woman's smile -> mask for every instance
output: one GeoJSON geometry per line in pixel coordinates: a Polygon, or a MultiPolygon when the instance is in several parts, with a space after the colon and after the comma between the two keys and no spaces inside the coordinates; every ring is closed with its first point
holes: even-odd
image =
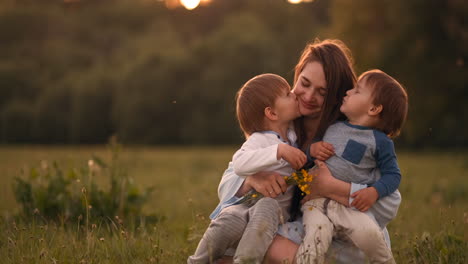
{"type": "Polygon", "coordinates": [[[301,98],[299,96],[298,100],[300,104],[300,105],[309,110],[313,110],[319,107],[318,106],[316,103],[308,103],[301,98]]]}

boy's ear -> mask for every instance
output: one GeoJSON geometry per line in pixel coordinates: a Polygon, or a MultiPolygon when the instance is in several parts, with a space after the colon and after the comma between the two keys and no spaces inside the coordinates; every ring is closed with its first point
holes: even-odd
{"type": "Polygon", "coordinates": [[[278,119],[278,117],[276,113],[272,107],[267,107],[264,109],[264,113],[266,117],[270,120],[274,121],[278,119]]]}
{"type": "Polygon", "coordinates": [[[383,108],[383,106],[381,105],[372,105],[372,107],[368,110],[368,114],[372,116],[376,116],[380,114],[382,112],[383,108]]]}

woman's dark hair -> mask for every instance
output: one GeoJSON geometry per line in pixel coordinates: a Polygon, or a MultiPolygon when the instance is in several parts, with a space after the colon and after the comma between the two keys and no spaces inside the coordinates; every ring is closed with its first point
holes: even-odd
{"type": "MultiPolygon", "coordinates": [[[[323,106],[318,128],[314,138],[322,138],[327,128],[332,124],[338,120],[344,120],[345,116],[340,111],[342,100],[348,90],[352,89],[356,82],[356,76],[353,69],[353,62],[351,53],[345,44],[339,40],[326,39],[322,41],[316,40],[306,46],[295,68],[294,84],[296,83],[300,74],[307,64],[311,62],[317,62],[321,64],[323,68],[326,80],[327,92],[323,106]]],[[[298,136],[298,142],[301,147],[307,139],[303,122],[304,120],[301,118],[294,122],[298,136]]]]}
{"type": "MultiPolygon", "coordinates": [[[[318,129],[313,137],[320,140],[329,126],[339,120],[345,120],[346,118],[340,111],[342,100],[348,90],[352,89],[356,82],[356,76],[353,67],[353,62],[351,52],[343,42],[339,40],[326,39],[322,41],[316,40],[306,46],[295,68],[295,72],[294,83],[296,83],[300,74],[307,64],[311,62],[317,62],[321,64],[323,68],[326,80],[327,92],[321,114],[318,129]]],[[[307,135],[304,124],[304,118],[295,119],[295,126],[298,139],[298,143],[303,149],[307,139],[307,135]]],[[[300,201],[302,198],[302,193],[299,188],[295,188],[291,209],[291,220],[295,220],[300,213],[300,201]]]]}

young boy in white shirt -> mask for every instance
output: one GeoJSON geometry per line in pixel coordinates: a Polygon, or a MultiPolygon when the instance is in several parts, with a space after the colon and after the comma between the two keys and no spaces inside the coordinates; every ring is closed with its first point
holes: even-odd
{"type": "Polygon", "coordinates": [[[317,149],[311,148],[311,155],[324,160],[334,177],[344,181],[365,184],[370,186],[350,195],[355,200],[350,204],[360,211],[350,208],[330,199],[320,198],[310,200],[302,206],[305,237],[296,257],[297,263],[324,263],[325,255],[333,237],[340,239],[349,239],[366,254],[371,263],[394,263],[394,259],[374,216],[366,211],[379,199],[390,195],[396,191],[399,185],[401,177],[396,158],[392,138],[398,135],[407,116],[408,104],[408,98],[405,89],[393,78],[379,70],[373,70],[361,74],[355,87],[347,92],[340,109],[347,117],[348,121],[335,123],[328,128],[323,138],[324,143],[317,149]],[[333,145],[333,152],[327,145],[333,145]]]}
{"type": "MultiPolygon", "coordinates": [[[[236,98],[236,113],[241,129],[246,137],[246,141],[234,155],[232,160],[234,171],[238,176],[245,177],[261,171],[274,171],[285,176],[290,175],[294,170],[302,167],[307,161],[306,155],[297,147],[295,133],[290,123],[300,116],[297,99],[286,80],[275,74],[261,74],[248,81],[239,91],[236,98]]],[[[279,222],[289,220],[289,207],[291,203],[293,190],[290,186],[285,193],[275,198],[263,197],[255,205],[235,204],[223,209],[220,215],[213,220],[199,243],[195,253],[188,258],[188,263],[210,263],[223,256],[228,248],[237,247],[234,256],[234,263],[261,263],[268,248],[278,228],[279,222]]],[[[269,190],[270,194],[275,190],[269,190]]]]}

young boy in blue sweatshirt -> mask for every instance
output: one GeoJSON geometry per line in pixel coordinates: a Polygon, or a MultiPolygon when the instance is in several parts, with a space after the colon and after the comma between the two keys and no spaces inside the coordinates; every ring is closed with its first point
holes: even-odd
{"type": "Polygon", "coordinates": [[[355,200],[350,204],[360,211],[345,206],[327,198],[318,198],[310,200],[302,206],[305,237],[296,257],[297,263],[323,263],[332,238],[350,240],[365,253],[371,263],[394,263],[394,259],[374,216],[366,211],[379,199],[385,197],[396,191],[400,183],[401,177],[395,154],[392,138],[397,137],[407,116],[408,98],[405,89],[393,78],[378,69],[362,73],[355,87],[347,92],[340,110],[349,119],[344,122],[338,122],[330,126],[325,133],[323,141],[312,145],[310,149],[311,156],[325,161],[334,177],[344,181],[366,184],[370,187],[354,192],[351,197],[355,200]]]}

